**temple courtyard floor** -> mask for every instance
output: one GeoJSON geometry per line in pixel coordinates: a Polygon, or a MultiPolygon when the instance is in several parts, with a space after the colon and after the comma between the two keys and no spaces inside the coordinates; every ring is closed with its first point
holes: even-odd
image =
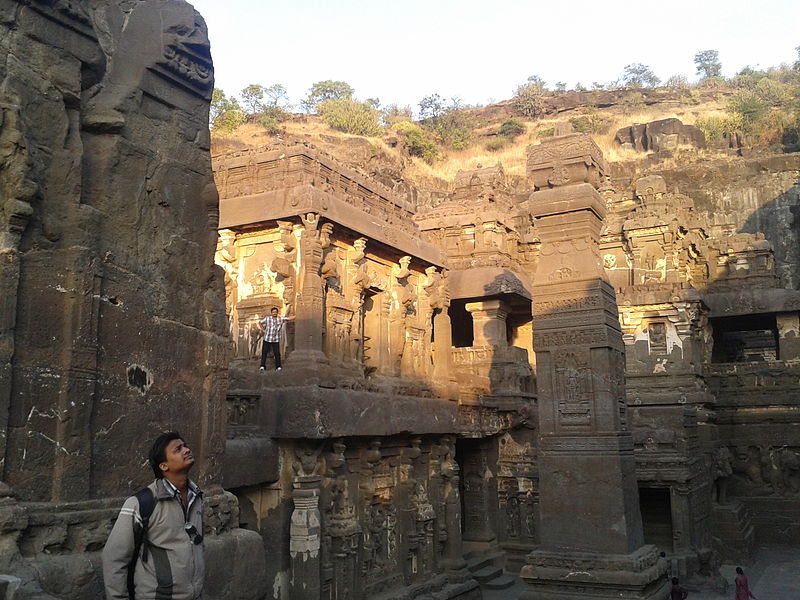
{"type": "MultiPolygon", "coordinates": [[[[734,586],[735,570],[736,566],[742,566],[749,579],[752,592],[758,600],[800,600],[800,547],[761,547],[756,552],[754,562],[750,565],[726,564],[721,566],[720,573],[728,582],[727,592],[702,591],[690,590],[688,600],[734,600],[734,586]]],[[[483,600],[516,600],[525,587],[519,580],[511,589],[493,591],[483,590],[483,600]]]]}

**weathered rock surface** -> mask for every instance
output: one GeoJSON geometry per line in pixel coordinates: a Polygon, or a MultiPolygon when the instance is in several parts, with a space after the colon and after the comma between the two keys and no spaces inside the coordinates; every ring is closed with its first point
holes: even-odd
{"type": "Polygon", "coordinates": [[[698,148],[706,148],[705,136],[700,129],[692,125],[686,125],[676,118],[667,118],[643,124],[636,124],[619,129],[615,136],[615,142],[623,148],[644,152],[658,152],[664,150],[672,150],[681,145],[686,145],[698,148]]]}
{"type": "MultiPolygon", "coordinates": [[[[0,477],[12,488],[0,497],[0,572],[15,573],[22,579],[21,598],[47,592],[59,598],[87,598],[101,595],[96,552],[102,547],[121,499],[153,477],[142,465],[148,441],[163,429],[178,428],[193,446],[200,465],[195,475],[208,494],[209,522],[220,521],[213,532],[246,538],[231,513],[224,515],[219,477],[224,438],[224,392],[226,384],[226,332],[221,273],[213,264],[219,201],[211,175],[207,118],[213,74],[205,23],[189,4],[181,1],[151,0],[135,3],[1,0],[0,5],[0,190],[0,259],[0,477]]],[[[233,573],[220,576],[230,584],[233,573]]]]}

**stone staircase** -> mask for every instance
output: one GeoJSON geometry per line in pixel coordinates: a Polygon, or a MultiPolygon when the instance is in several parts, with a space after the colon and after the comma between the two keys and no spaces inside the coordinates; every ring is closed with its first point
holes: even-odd
{"type": "Polygon", "coordinates": [[[518,580],[512,575],[506,574],[503,569],[504,553],[495,546],[482,549],[470,550],[465,553],[464,557],[467,563],[467,567],[473,577],[480,585],[482,590],[501,590],[511,588],[518,580]]]}
{"type": "Polygon", "coordinates": [[[743,503],[736,502],[731,504],[722,506],[714,505],[711,512],[711,527],[715,550],[719,553],[723,561],[750,564],[754,556],[755,538],[751,515],[743,503]]]}

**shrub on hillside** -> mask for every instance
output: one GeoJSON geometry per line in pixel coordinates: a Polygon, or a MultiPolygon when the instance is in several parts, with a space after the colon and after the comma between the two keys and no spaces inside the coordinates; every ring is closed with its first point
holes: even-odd
{"type": "Polygon", "coordinates": [[[391,104],[384,108],[381,112],[382,121],[384,125],[391,128],[396,123],[404,121],[410,121],[413,117],[413,109],[409,106],[401,107],[397,104],[391,104]]]}
{"type": "Polygon", "coordinates": [[[523,123],[516,119],[509,119],[501,125],[497,133],[498,136],[502,136],[511,139],[513,139],[525,133],[525,127],[523,123]]]}
{"type": "Polygon", "coordinates": [[[577,133],[599,134],[603,132],[604,126],[603,118],[596,114],[589,114],[589,115],[578,117],[573,117],[569,119],[570,124],[571,124],[577,133]]]}
{"type": "Polygon", "coordinates": [[[630,114],[643,108],[645,104],[644,101],[644,95],[639,92],[626,94],[621,103],[622,109],[625,114],[630,114]]]}
{"type": "Polygon", "coordinates": [[[675,89],[687,89],[690,87],[688,79],[685,75],[681,74],[677,74],[670,76],[666,81],[664,86],[675,89]]]}
{"type": "Polygon", "coordinates": [[[503,149],[507,146],[509,142],[509,138],[502,136],[497,135],[485,144],[485,149],[490,152],[495,152],[499,151],[503,149]]]}
{"type": "Polygon", "coordinates": [[[758,81],[755,87],[755,92],[757,96],[770,106],[777,107],[781,107],[787,105],[793,98],[796,94],[791,85],[765,77],[758,81]]]}
{"type": "Polygon", "coordinates": [[[743,89],[736,92],[730,99],[728,105],[729,111],[733,113],[741,116],[743,123],[746,127],[751,124],[756,122],[764,117],[769,109],[769,105],[762,99],[756,91],[748,89],[743,89]]]}
{"type": "Polygon", "coordinates": [[[276,135],[284,132],[278,121],[273,117],[267,115],[263,115],[258,119],[258,123],[263,129],[264,127],[265,132],[271,135],[276,135]]]}
{"type": "Polygon", "coordinates": [[[411,156],[420,158],[429,164],[435,162],[441,155],[439,148],[434,139],[428,133],[428,132],[417,125],[409,121],[398,121],[392,127],[393,130],[404,135],[406,148],[411,156]]]}
{"type": "Polygon", "coordinates": [[[725,135],[739,134],[743,132],[743,122],[740,114],[726,114],[724,115],[711,115],[698,117],[695,122],[695,126],[702,130],[708,143],[715,143],[721,141],[725,135]]]}
{"type": "Polygon", "coordinates": [[[330,127],[343,132],[357,135],[370,136],[379,135],[381,131],[380,122],[380,114],[373,104],[368,102],[360,102],[349,97],[347,98],[330,99],[320,102],[317,106],[317,112],[330,127]]]}

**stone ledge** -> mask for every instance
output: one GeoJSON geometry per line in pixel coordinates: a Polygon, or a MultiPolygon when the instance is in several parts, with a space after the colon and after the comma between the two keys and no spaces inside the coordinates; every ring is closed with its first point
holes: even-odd
{"type": "Polygon", "coordinates": [[[457,403],[438,399],[389,395],[341,389],[328,389],[315,386],[301,386],[264,390],[259,403],[258,424],[266,435],[276,438],[296,438],[319,439],[352,436],[387,436],[405,433],[422,434],[447,434],[459,431],[459,416],[457,403]]]}

